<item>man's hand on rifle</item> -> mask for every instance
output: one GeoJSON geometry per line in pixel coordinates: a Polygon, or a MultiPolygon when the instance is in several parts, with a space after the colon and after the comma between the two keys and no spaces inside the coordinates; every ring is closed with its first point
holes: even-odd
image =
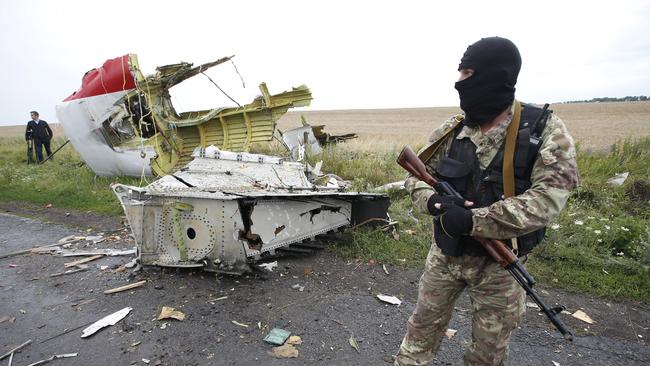
{"type": "Polygon", "coordinates": [[[459,237],[463,235],[468,235],[471,231],[473,226],[472,213],[469,209],[464,208],[455,204],[436,204],[436,207],[443,211],[443,214],[438,217],[438,219],[443,230],[449,237],[459,237]]]}
{"type": "Polygon", "coordinates": [[[442,208],[442,205],[452,204],[461,207],[469,207],[473,206],[473,202],[464,199],[446,195],[433,194],[427,202],[427,209],[431,215],[436,216],[443,214],[446,210],[442,208]]]}

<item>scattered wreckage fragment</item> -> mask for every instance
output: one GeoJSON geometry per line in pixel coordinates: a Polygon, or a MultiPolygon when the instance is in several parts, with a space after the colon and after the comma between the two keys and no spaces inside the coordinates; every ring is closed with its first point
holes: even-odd
{"type": "Polygon", "coordinates": [[[303,160],[307,149],[310,156],[322,153],[322,147],[332,143],[340,143],[349,139],[353,139],[358,137],[356,133],[352,133],[341,135],[332,135],[324,131],[325,125],[319,125],[313,126],[309,124],[304,116],[301,116],[302,126],[281,132],[283,142],[289,151],[293,159],[299,161],[303,160]]]}
{"type": "Polygon", "coordinates": [[[275,156],[223,151],[212,146],[205,149],[197,148],[193,154],[194,159],[187,166],[144,187],[136,187],[117,184],[112,186],[124,209],[137,244],[140,262],[145,265],[180,267],[201,267],[206,270],[237,274],[248,271],[251,263],[296,245],[307,247],[316,236],[375,219],[387,221],[387,210],[390,203],[387,196],[378,194],[345,192],[342,188],[317,187],[308,180],[303,163],[287,161],[275,156]]]}
{"type": "Polygon", "coordinates": [[[247,151],[254,142],[270,141],[274,135],[276,122],[289,108],[308,106],[312,98],[309,89],[304,85],[272,96],[263,82],[259,87],[262,94],[252,102],[236,107],[228,107],[199,111],[177,113],[172,105],[169,89],[183,81],[204,72],[209,68],[231,60],[233,56],[227,57],[194,67],[186,62],[158,67],[154,75],[144,76],[139,67],[136,54],[129,54],[105,62],[102,67],[88,71],[83,77],[81,88],[56,106],[57,118],[65,128],[66,134],[87,165],[98,175],[154,175],[162,176],[178,169],[188,163],[195,148],[216,145],[225,150],[238,151],[247,151]]]}

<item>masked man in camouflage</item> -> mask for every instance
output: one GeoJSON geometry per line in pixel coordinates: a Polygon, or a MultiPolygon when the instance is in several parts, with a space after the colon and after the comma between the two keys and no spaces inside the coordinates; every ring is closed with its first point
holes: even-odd
{"type": "Polygon", "coordinates": [[[525,293],[510,274],[494,261],[473,237],[500,239],[511,245],[518,256],[525,256],[543,239],[546,225],[558,215],[579,179],[575,158],[574,143],[563,122],[548,109],[521,103],[515,100],[515,86],[521,65],[521,58],[516,46],[506,38],[492,37],[482,39],[468,47],[459,65],[460,77],[456,85],[464,115],[453,116],[431,134],[428,145],[418,154],[438,180],[449,182],[466,200],[461,200],[441,195],[425,183],[412,176],[406,180],[405,186],[418,210],[434,216],[434,237],[419,284],[417,304],[407,323],[407,330],[394,365],[426,365],[433,360],[452,314],[454,304],[465,288],[468,292],[472,309],[472,341],[464,355],[465,365],[505,365],[511,332],[521,323],[525,310],[525,293]],[[506,137],[513,134],[514,153],[510,153],[510,164],[504,148],[506,137]],[[506,185],[503,178],[509,175],[515,175],[506,185]]]}

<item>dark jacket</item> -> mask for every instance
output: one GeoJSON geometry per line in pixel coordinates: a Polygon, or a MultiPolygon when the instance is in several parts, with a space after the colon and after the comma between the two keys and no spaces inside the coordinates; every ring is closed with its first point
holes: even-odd
{"type": "Polygon", "coordinates": [[[31,138],[37,139],[41,141],[48,141],[53,137],[53,133],[49,126],[47,122],[41,119],[37,125],[35,121],[31,120],[27,122],[27,125],[25,135],[25,139],[27,140],[31,138]]]}

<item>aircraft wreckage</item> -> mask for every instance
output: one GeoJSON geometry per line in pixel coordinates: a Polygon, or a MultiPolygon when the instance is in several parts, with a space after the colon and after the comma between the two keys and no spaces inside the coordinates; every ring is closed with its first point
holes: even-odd
{"type": "MultiPolygon", "coordinates": [[[[352,225],[388,221],[387,209],[390,203],[387,195],[347,192],[334,176],[320,174],[320,169],[281,157],[247,153],[252,143],[271,140],[275,131],[275,123],[289,108],[309,105],[312,98],[307,87],[301,86],[280,94],[270,95],[264,83],[260,85],[261,95],[250,104],[177,114],[171,103],[169,88],[216,65],[229,61],[229,57],[195,67],[187,62],[159,67],[154,75],[144,77],[133,54],[106,61],[101,68],[91,70],[84,75],[81,88],[57,106],[57,115],[73,145],[91,169],[98,175],[157,175],[162,177],[143,188],[118,184],[112,186],[125,212],[138,248],[138,257],[141,264],[174,267],[197,267],[216,272],[240,274],[250,270],[250,265],[261,259],[285,252],[307,252],[320,246],[311,242],[317,237],[352,225]],[[312,183],[326,177],[326,187],[312,183]]],[[[303,160],[306,151],[313,153],[318,149],[317,136],[329,138],[318,125],[314,130],[307,125],[287,132],[282,138],[294,160],[303,160]]],[[[332,141],[356,137],[351,135],[333,136],[332,141]]]]}
{"type": "Polygon", "coordinates": [[[66,134],[87,165],[98,175],[165,175],[187,164],[195,148],[215,145],[225,150],[236,151],[247,151],[253,143],[271,140],[275,131],[275,123],[289,108],[308,106],[312,98],[309,89],[303,85],[279,94],[271,95],[265,83],[259,84],[261,95],[252,102],[238,107],[226,107],[200,111],[177,113],[172,104],[169,89],[187,79],[204,72],[210,68],[231,60],[233,56],[196,66],[186,62],[158,67],[154,75],[144,76],[139,67],[136,54],[130,54],[104,62],[102,67],[88,71],[83,77],[81,87],[56,107],[57,118],[64,127],[66,134]]]}
{"type": "Polygon", "coordinates": [[[299,162],[285,161],[281,157],[224,151],[212,146],[205,149],[197,148],[193,155],[194,159],[185,167],[142,188],[117,184],[112,186],[125,211],[139,250],[139,259],[142,264],[175,267],[202,267],[206,270],[236,274],[248,271],[250,264],[281,251],[307,251],[314,245],[309,242],[319,235],[333,232],[338,229],[375,220],[387,221],[387,210],[390,203],[387,196],[375,194],[346,192],[341,188],[320,187],[311,183],[305,172],[305,165],[299,162]]]}

